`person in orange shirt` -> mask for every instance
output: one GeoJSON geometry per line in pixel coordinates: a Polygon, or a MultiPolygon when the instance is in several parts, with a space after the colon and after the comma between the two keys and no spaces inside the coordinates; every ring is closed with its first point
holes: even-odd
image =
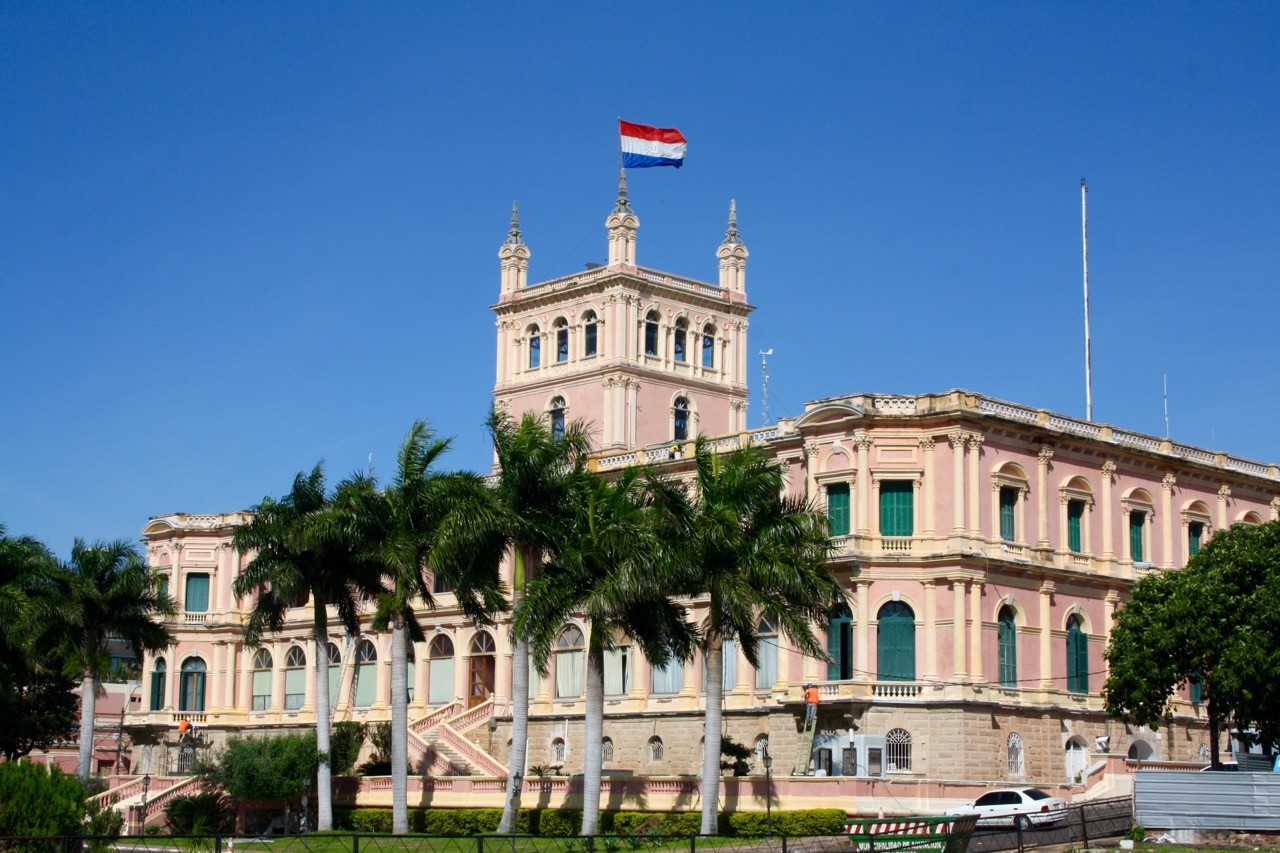
{"type": "Polygon", "coordinates": [[[178,731],[181,739],[185,740],[189,732],[191,726],[190,721],[184,718],[180,722],[178,726],[178,731]]]}
{"type": "Polygon", "coordinates": [[[812,724],[815,718],[819,700],[819,689],[812,683],[807,683],[805,687],[805,692],[806,712],[805,723],[806,727],[812,724]]]}

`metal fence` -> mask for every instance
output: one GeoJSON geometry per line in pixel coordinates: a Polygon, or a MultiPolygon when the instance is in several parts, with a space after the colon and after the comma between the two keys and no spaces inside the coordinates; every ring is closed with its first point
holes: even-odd
{"type": "Polygon", "coordinates": [[[980,826],[969,841],[968,853],[993,853],[997,851],[1017,850],[1050,845],[1078,844],[1084,849],[1101,839],[1114,838],[1128,834],[1134,824],[1133,798],[1125,797],[1077,804],[1068,806],[1064,819],[1053,824],[1024,829],[1020,826],[980,826]]]}
{"type": "Polygon", "coordinates": [[[1165,830],[1199,830],[1280,831],[1280,774],[1240,772],[1176,772],[1142,769],[1135,774],[1135,796],[1137,820],[1147,828],[1165,830]]]}

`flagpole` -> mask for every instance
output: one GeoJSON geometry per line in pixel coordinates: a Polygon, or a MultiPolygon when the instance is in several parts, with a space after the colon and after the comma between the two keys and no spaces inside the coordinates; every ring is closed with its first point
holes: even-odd
{"type": "Polygon", "coordinates": [[[1091,372],[1091,348],[1089,302],[1088,248],[1087,241],[1088,237],[1087,226],[1087,184],[1083,177],[1081,181],[1082,224],[1083,272],[1084,319],[1086,409],[1086,420],[1091,422],[1093,418],[1091,372]]]}

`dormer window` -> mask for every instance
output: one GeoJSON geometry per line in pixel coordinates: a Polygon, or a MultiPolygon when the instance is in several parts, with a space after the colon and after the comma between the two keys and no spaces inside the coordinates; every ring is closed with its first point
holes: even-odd
{"type": "Polygon", "coordinates": [[[673,407],[674,412],[673,425],[673,436],[676,441],[684,441],[688,439],[689,435],[689,404],[686,398],[680,397],[675,400],[673,407]]]}
{"type": "Polygon", "coordinates": [[[713,325],[708,324],[703,328],[702,347],[702,366],[709,369],[715,367],[715,335],[716,331],[713,325]]]}
{"type": "Polygon", "coordinates": [[[679,320],[676,324],[674,335],[673,357],[676,362],[686,362],[687,322],[683,320],[679,320]]]}
{"type": "Polygon", "coordinates": [[[592,312],[588,312],[583,318],[584,346],[583,353],[584,357],[592,357],[597,355],[597,342],[598,324],[596,315],[592,312]]]}
{"type": "Polygon", "coordinates": [[[646,314],[644,333],[644,354],[647,356],[658,356],[658,343],[659,315],[657,311],[651,311],[646,314]]]}
{"type": "Polygon", "coordinates": [[[540,338],[540,331],[537,325],[529,326],[528,333],[528,367],[531,369],[539,368],[541,359],[540,338]]]}

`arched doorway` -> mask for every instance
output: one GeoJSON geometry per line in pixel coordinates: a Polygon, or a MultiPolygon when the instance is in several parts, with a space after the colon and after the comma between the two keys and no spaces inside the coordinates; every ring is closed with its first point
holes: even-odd
{"type": "Polygon", "coordinates": [[[915,681],[915,631],[914,612],[907,604],[897,601],[890,601],[882,606],[878,614],[877,659],[877,677],[879,681],[915,681]]]}
{"type": "Polygon", "coordinates": [[[484,702],[493,694],[496,668],[496,648],[492,635],[487,632],[480,632],[475,635],[470,645],[467,707],[471,708],[484,702]]]}
{"type": "Polygon", "coordinates": [[[1087,763],[1087,751],[1085,743],[1077,737],[1073,737],[1065,746],[1065,767],[1066,775],[1068,783],[1082,782],[1087,763]]]}

